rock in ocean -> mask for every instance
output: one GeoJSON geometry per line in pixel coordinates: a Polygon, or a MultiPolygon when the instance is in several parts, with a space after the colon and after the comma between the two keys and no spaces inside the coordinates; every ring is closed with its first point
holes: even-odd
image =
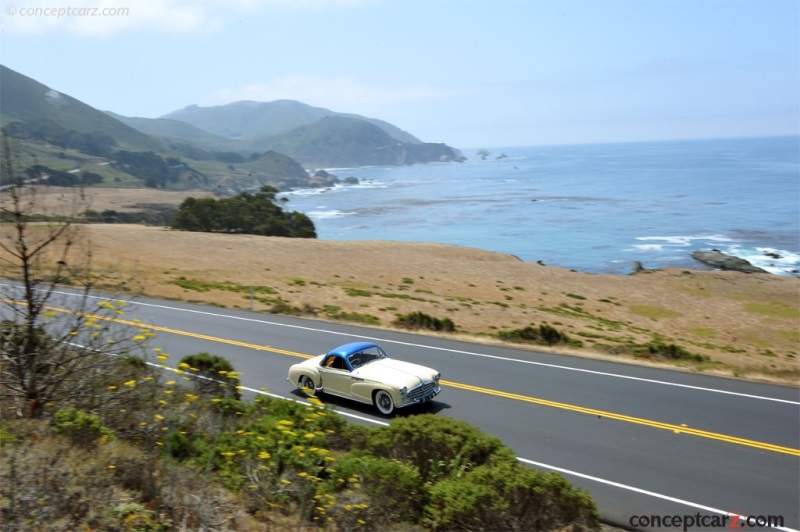
{"type": "Polygon", "coordinates": [[[691,254],[693,258],[711,267],[723,270],[737,271],[747,273],[770,273],[763,269],[753,265],[748,261],[739,257],[725,254],[717,250],[709,251],[696,251],[691,254]]]}

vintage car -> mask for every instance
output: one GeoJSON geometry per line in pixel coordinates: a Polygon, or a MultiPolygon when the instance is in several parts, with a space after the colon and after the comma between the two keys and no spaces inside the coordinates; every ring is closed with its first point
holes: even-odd
{"type": "Polygon", "coordinates": [[[436,370],[412,363],[391,359],[381,347],[371,342],[356,342],[343,345],[324,354],[290,366],[288,380],[299,387],[308,396],[321,392],[374,405],[383,415],[391,415],[395,409],[429,401],[441,391],[439,383],[440,375],[436,370]]]}

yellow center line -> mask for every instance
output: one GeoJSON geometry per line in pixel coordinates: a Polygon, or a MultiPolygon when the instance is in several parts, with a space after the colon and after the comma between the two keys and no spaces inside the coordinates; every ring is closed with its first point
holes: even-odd
{"type": "MultiPolygon", "coordinates": [[[[800,457],[800,449],[782,446],[678,425],[565,403],[449,381],[441,381],[442,385],[473,392],[590,415],[671,431],[675,433],[687,434],[714,440],[800,457]]],[[[260,345],[155,325],[150,325],[137,321],[80,313],[84,316],[152,330],[257,350],[266,351],[293,357],[308,359],[314,356],[293,351],[280,349],[265,345],[260,345]]],[[[50,310],[69,313],[66,309],[51,308],[50,310]]]]}
{"type": "Polygon", "coordinates": [[[461,389],[555,408],[592,415],[665,430],[697,436],[780,453],[788,454],[794,456],[800,456],[800,449],[791,448],[708,431],[636,417],[564,403],[469,385],[441,380],[441,384],[461,389]]]}

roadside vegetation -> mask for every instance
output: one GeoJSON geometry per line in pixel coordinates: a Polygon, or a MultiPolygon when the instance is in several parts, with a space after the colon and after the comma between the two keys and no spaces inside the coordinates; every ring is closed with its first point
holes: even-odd
{"type": "MultiPolygon", "coordinates": [[[[0,208],[5,216],[0,241],[4,273],[15,280],[2,286],[0,325],[0,521],[6,531],[49,530],[334,530],[597,530],[599,518],[592,500],[557,473],[542,473],[520,465],[511,450],[498,439],[462,422],[428,414],[398,416],[387,426],[372,428],[350,424],[314,397],[305,402],[272,398],[261,392],[242,398],[241,376],[228,360],[211,353],[196,353],[170,365],[170,355],[153,345],[154,330],[125,315],[125,305],[114,297],[98,300],[94,291],[103,280],[92,268],[90,247],[82,245],[82,225],[74,222],[86,206],[77,187],[71,214],[35,224],[30,216],[38,201],[37,186],[17,176],[5,143],[2,182],[9,185],[0,194],[0,208]]],[[[208,285],[178,278],[178,287],[241,292],[236,284],[208,285]]],[[[410,319],[436,325],[446,322],[422,315],[410,319]]],[[[327,311],[351,320],[350,313],[331,306],[327,311]]],[[[258,293],[273,295],[268,286],[258,293]]]]}
{"type": "MultiPolygon", "coordinates": [[[[98,389],[112,390],[126,398],[112,406],[46,408],[36,419],[5,417],[0,425],[0,514],[7,530],[76,530],[80,529],[135,530],[556,530],[595,530],[599,524],[593,501],[557,474],[537,472],[519,464],[510,449],[498,439],[462,422],[426,413],[395,418],[388,427],[369,428],[351,424],[312,397],[309,404],[260,396],[251,401],[236,400],[230,392],[236,386],[222,382],[212,394],[196,386],[198,369],[182,361],[174,377],[157,367],[142,364],[140,358],[119,358],[106,378],[97,382],[98,389]]],[[[2,402],[3,412],[8,413],[8,402],[2,402]]]]}

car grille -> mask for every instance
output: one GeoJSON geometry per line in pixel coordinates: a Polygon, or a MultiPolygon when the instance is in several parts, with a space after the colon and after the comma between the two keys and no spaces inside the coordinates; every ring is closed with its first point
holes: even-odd
{"type": "Polygon", "coordinates": [[[434,392],[436,385],[434,382],[426,382],[408,391],[407,396],[409,400],[415,400],[423,398],[430,395],[434,392]]]}

